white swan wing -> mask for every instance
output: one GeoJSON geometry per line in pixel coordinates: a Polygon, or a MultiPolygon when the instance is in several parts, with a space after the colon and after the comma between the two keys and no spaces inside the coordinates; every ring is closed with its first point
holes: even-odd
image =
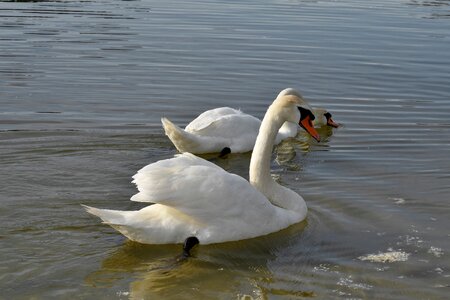
{"type": "Polygon", "coordinates": [[[200,131],[204,128],[210,125],[211,123],[224,116],[231,115],[235,115],[244,114],[240,111],[229,107],[222,107],[209,110],[202,113],[196,118],[189,123],[185,128],[185,130],[191,132],[200,131]]]}
{"type": "Polygon", "coordinates": [[[156,162],[143,168],[133,177],[139,192],[130,199],[135,201],[156,203],[135,211],[123,211],[100,209],[85,206],[88,212],[99,217],[106,223],[110,225],[132,240],[144,243],[157,244],[182,242],[189,236],[194,235],[204,244],[214,243],[245,239],[267,234],[284,228],[298,221],[298,216],[294,213],[278,207],[271,204],[264,195],[253,187],[244,178],[227,172],[214,164],[188,153],[183,153],[174,158],[156,162]]]}
{"type": "Polygon", "coordinates": [[[197,140],[208,139],[201,143],[202,147],[196,147],[214,151],[205,151],[201,152],[192,147],[195,153],[215,152],[219,152],[225,147],[229,147],[233,153],[238,153],[247,152],[252,150],[258,133],[261,122],[260,120],[248,114],[243,113],[240,111],[225,107],[205,112],[190,124],[186,127],[185,131],[198,137],[197,140]]]}
{"type": "Polygon", "coordinates": [[[200,221],[211,222],[209,220],[238,214],[249,205],[269,205],[269,201],[243,178],[234,174],[229,173],[212,163],[188,153],[183,153],[174,158],[156,162],[141,169],[133,177],[133,181],[137,186],[139,192],[131,198],[132,201],[156,203],[172,207],[200,221]]]}
{"type": "Polygon", "coordinates": [[[255,117],[232,108],[226,107],[221,107],[203,113],[184,128],[186,131],[200,135],[207,136],[217,136],[230,138],[239,136],[241,134],[250,134],[255,135],[255,140],[258,132],[261,121],[255,117]]]}
{"type": "MultiPolygon", "coordinates": [[[[160,223],[166,226],[163,231],[172,238],[177,237],[177,241],[189,234],[195,235],[204,243],[213,243],[250,238],[270,233],[279,230],[299,221],[299,217],[297,213],[275,206],[260,192],[251,185],[244,178],[227,172],[214,164],[188,153],[184,153],[174,158],[157,162],[143,168],[133,177],[139,192],[130,199],[134,201],[157,203],[141,210],[132,223],[139,221],[133,228],[148,227],[151,218],[158,218],[160,223]],[[160,214],[164,214],[164,218],[159,218],[160,214]]],[[[131,234],[127,230],[127,237],[131,234]]],[[[157,239],[153,238],[152,242],[157,239]]]]}
{"type": "Polygon", "coordinates": [[[259,119],[247,114],[242,114],[238,115],[229,115],[223,116],[210,123],[209,125],[195,132],[196,134],[204,136],[219,137],[230,139],[240,140],[244,141],[251,137],[253,140],[250,150],[253,148],[254,142],[258,133],[259,129],[261,123],[259,119]]]}

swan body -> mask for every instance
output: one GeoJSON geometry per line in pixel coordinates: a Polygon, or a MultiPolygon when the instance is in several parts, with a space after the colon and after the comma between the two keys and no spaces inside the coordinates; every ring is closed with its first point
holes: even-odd
{"type": "Polygon", "coordinates": [[[307,211],[306,204],[302,197],[293,191],[276,183],[270,175],[270,165],[272,149],[279,129],[285,121],[296,122],[307,120],[311,113],[307,105],[295,89],[291,93],[277,98],[269,108],[262,122],[250,163],[250,181],[226,171],[214,164],[190,153],[179,154],[173,158],[159,161],[148,165],[141,169],[133,177],[139,192],[130,199],[133,201],[155,203],[136,211],[126,211],[101,209],[85,206],[87,212],[95,215],[130,239],[138,242],[153,244],[182,243],[187,237],[196,236],[201,244],[207,244],[246,239],[275,232],[301,221],[306,217],[307,211]],[[298,107],[306,110],[301,111],[298,107]]]}
{"type": "Polygon", "coordinates": [[[98,216],[107,224],[111,226],[133,241],[150,244],[182,243],[188,236],[195,236],[199,239],[201,244],[214,243],[243,239],[267,234],[278,229],[284,228],[302,218],[298,213],[280,208],[271,204],[264,195],[251,185],[242,177],[229,173],[212,163],[188,153],[183,153],[171,159],[163,160],[147,166],[140,170],[134,177],[134,181],[137,185],[140,192],[132,197],[131,201],[148,202],[156,203],[140,210],[134,211],[121,211],[87,208],[88,212],[98,216]]]}
{"type": "MultiPolygon", "coordinates": [[[[258,118],[229,107],[221,107],[203,112],[183,129],[179,127],[166,118],[162,118],[161,120],[165,133],[176,147],[179,152],[188,152],[196,154],[211,153],[219,152],[226,147],[230,148],[232,153],[244,153],[252,150],[254,146],[261,122],[258,118]]],[[[294,137],[297,135],[299,127],[297,123],[285,122],[279,130],[275,140],[275,145],[288,138],[294,137]]],[[[310,109],[316,117],[312,124],[316,127],[326,125],[328,120],[324,115],[327,113],[326,109],[320,108],[310,109]]],[[[284,89],[277,97],[282,97],[290,92],[293,89],[284,89]]]]}
{"type": "Polygon", "coordinates": [[[235,153],[241,153],[250,151],[254,145],[261,121],[255,117],[232,108],[226,107],[222,107],[203,112],[183,129],[174,124],[168,118],[162,118],[161,120],[166,134],[180,152],[189,152],[197,154],[220,152],[223,148],[228,147],[235,153]]]}

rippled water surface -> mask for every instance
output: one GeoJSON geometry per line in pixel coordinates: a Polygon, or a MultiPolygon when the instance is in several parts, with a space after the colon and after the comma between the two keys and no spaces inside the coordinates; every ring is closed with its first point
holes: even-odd
{"type": "MultiPolygon", "coordinates": [[[[0,2],[0,221],[0,286],[4,299],[347,299],[446,299],[450,292],[450,207],[450,2],[417,0],[343,1],[276,0],[248,1],[102,1],[0,2]],[[272,171],[284,185],[303,195],[310,209],[306,221],[270,235],[249,240],[198,247],[188,261],[177,261],[181,245],[152,246],[133,243],[85,212],[79,204],[126,210],[143,207],[128,200],[137,191],[130,181],[134,172],[149,163],[172,156],[177,152],[160,128],[161,115],[183,126],[202,111],[219,106],[232,106],[261,118],[275,95],[285,87],[297,87],[313,106],[326,107],[343,126],[335,130],[319,129],[324,141],[317,143],[302,134],[275,149],[272,171]]],[[[248,177],[249,153],[214,161],[227,170],[248,177]]]]}

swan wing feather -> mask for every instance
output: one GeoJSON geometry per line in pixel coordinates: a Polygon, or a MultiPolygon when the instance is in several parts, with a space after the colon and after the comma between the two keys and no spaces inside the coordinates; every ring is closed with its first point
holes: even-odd
{"type": "Polygon", "coordinates": [[[200,130],[193,132],[193,133],[204,136],[213,136],[211,137],[219,136],[223,138],[234,139],[247,139],[250,135],[255,141],[262,121],[250,115],[246,114],[242,114],[236,115],[237,114],[231,115],[222,116],[200,130]]]}
{"type": "Polygon", "coordinates": [[[211,123],[224,116],[231,115],[235,115],[244,114],[239,110],[228,107],[220,107],[214,109],[208,110],[202,113],[188,124],[185,129],[186,130],[191,132],[200,131],[204,128],[210,125],[211,123]]]}
{"type": "Polygon", "coordinates": [[[248,183],[245,179],[237,175],[229,173],[212,163],[188,153],[183,153],[174,158],[160,161],[142,168],[133,178],[139,192],[130,199],[133,201],[157,203],[171,207],[200,221],[208,222],[212,219],[238,216],[244,211],[250,214],[254,211],[253,207],[258,206],[258,219],[266,206],[271,211],[272,206],[265,196],[248,183]]]}

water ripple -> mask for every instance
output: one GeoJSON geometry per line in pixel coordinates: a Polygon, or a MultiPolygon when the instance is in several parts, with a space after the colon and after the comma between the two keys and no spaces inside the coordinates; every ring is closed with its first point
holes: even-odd
{"type": "MultiPolygon", "coordinates": [[[[50,298],[67,297],[90,298],[121,297],[178,299],[191,298],[340,298],[438,299],[447,297],[449,261],[448,216],[450,128],[448,27],[449,1],[312,1],[306,0],[222,1],[29,1],[0,3],[0,114],[2,223],[5,233],[0,236],[3,275],[0,281],[6,288],[1,295],[8,298],[50,298]],[[178,263],[179,245],[151,246],[125,242],[124,238],[84,213],[79,204],[126,209],[140,209],[139,205],[128,200],[135,190],[130,177],[144,165],[177,153],[162,131],[160,119],[163,115],[183,126],[204,110],[229,105],[261,118],[271,100],[285,87],[297,87],[313,106],[327,108],[342,126],[337,129],[319,129],[323,141],[317,143],[302,133],[276,150],[271,168],[278,181],[304,196],[310,210],[306,221],[282,231],[251,240],[199,247],[190,261],[178,263]],[[409,255],[407,260],[383,264],[359,259],[388,253],[409,255]]],[[[227,170],[248,178],[249,153],[219,160],[206,156],[227,170]]]]}

